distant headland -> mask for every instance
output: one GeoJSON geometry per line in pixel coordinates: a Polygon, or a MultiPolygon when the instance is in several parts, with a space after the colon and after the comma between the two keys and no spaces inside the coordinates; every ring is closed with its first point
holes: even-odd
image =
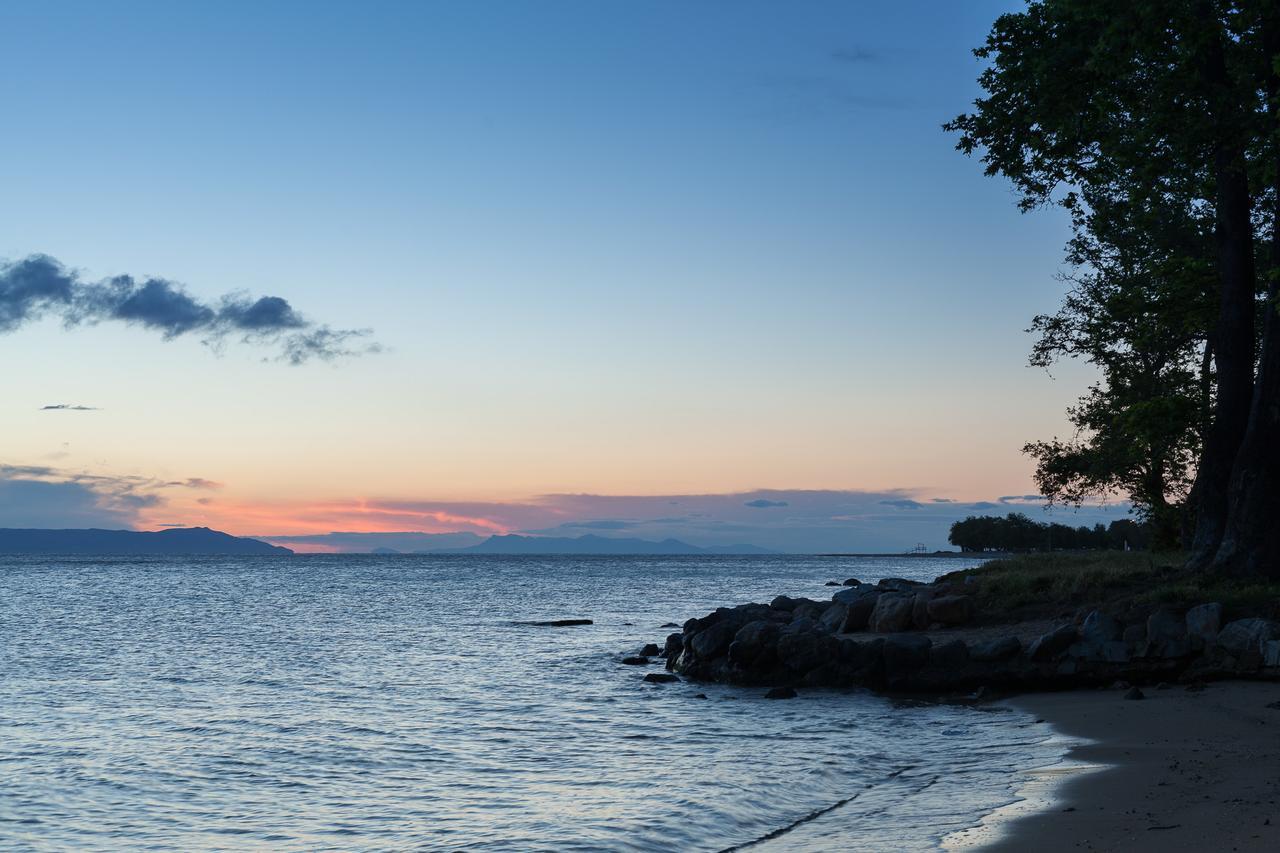
{"type": "Polygon", "coordinates": [[[238,537],[204,527],[194,527],[151,531],[88,529],[26,529],[0,528],[0,554],[9,555],[287,555],[294,553],[290,549],[249,538],[238,537]]]}

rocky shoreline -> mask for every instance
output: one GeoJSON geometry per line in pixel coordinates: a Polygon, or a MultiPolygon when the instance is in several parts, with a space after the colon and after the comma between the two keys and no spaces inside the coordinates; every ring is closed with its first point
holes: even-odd
{"type": "Polygon", "coordinates": [[[827,601],[779,596],[767,604],[756,603],[720,608],[705,616],[688,620],[657,653],[669,671],[692,680],[771,688],[778,699],[794,695],[794,687],[863,687],[886,692],[941,695],[993,691],[1005,693],[1109,685],[1124,681],[1134,685],[1247,678],[1280,680],[1280,622],[1252,616],[1227,620],[1228,610],[1215,601],[1185,608],[1153,607],[1110,612],[1104,606],[1075,613],[1074,618],[1000,623],[999,614],[981,614],[963,579],[944,578],[929,584],[892,577],[869,585],[850,579],[827,601]]]}

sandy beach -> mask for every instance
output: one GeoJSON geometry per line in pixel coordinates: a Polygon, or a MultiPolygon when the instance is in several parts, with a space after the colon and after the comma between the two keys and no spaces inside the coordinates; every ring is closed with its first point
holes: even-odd
{"type": "Polygon", "coordinates": [[[1195,691],[1179,685],[1164,689],[1144,688],[1145,700],[1125,700],[1123,690],[1076,691],[1018,697],[1009,703],[1038,716],[1064,736],[1078,741],[1066,766],[1031,772],[1021,794],[1028,799],[989,817],[978,830],[952,840],[956,847],[994,851],[1259,851],[1280,849],[1280,684],[1253,682],[1218,682],[1195,691]]]}

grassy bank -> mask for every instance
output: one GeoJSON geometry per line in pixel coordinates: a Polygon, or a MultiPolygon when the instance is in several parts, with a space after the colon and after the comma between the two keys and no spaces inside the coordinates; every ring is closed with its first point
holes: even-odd
{"type": "Polygon", "coordinates": [[[1280,616],[1280,584],[1237,580],[1192,573],[1183,568],[1185,559],[1182,553],[1098,551],[1014,555],[993,560],[980,567],[948,574],[945,579],[962,581],[977,600],[979,612],[1008,620],[1059,616],[1082,607],[1102,607],[1112,612],[1165,605],[1186,606],[1212,601],[1221,602],[1229,611],[1272,617],[1280,616]]]}

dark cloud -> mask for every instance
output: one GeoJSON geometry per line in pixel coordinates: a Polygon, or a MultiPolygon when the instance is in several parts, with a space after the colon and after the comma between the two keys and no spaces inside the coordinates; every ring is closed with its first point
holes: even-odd
{"type": "Polygon", "coordinates": [[[880,500],[878,504],[909,510],[918,510],[926,505],[911,499],[893,499],[891,500],[880,500]]]}
{"type": "Polygon", "coordinates": [[[219,347],[229,336],[243,342],[278,346],[281,359],[297,365],[313,359],[326,360],[376,351],[380,348],[368,340],[369,330],[336,329],[307,320],[286,300],[277,296],[251,297],[242,293],[227,294],[211,305],[188,293],[181,285],[163,278],[136,279],[126,274],[94,282],[81,280],[78,274],[48,256],[34,255],[11,264],[0,264],[0,333],[15,331],[26,323],[50,314],[61,318],[66,326],[114,321],[158,332],[166,340],[189,334],[198,334],[206,344],[219,347]]]}
{"type": "Polygon", "coordinates": [[[1023,505],[1030,504],[1039,505],[1045,503],[1045,498],[1041,495],[1012,495],[1000,496],[997,500],[1002,504],[1008,504],[1023,505]]]}
{"type": "Polygon", "coordinates": [[[57,410],[68,411],[99,411],[98,407],[61,403],[63,404],[54,404],[42,406],[40,411],[53,411],[57,410]]]}
{"type": "Polygon", "coordinates": [[[618,520],[593,520],[591,521],[577,522],[560,525],[560,528],[573,528],[599,530],[627,530],[637,527],[637,522],[618,520]]]}
{"type": "Polygon", "coordinates": [[[934,503],[941,503],[939,504],[948,503],[953,503],[957,502],[953,499],[947,498],[933,498],[930,500],[934,503]]]}
{"type": "Polygon", "coordinates": [[[786,507],[790,504],[786,501],[779,501],[764,499],[758,499],[744,502],[744,506],[755,508],[769,508],[786,507]]]}
{"type": "Polygon", "coordinates": [[[139,476],[95,474],[40,465],[17,465],[0,463],[0,527],[28,527],[61,528],[88,527],[133,528],[138,525],[142,512],[165,504],[164,489],[176,486],[199,489],[220,489],[221,484],[202,478],[168,481],[139,476]]]}
{"type": "Polygon", "coordinates": [[[832,59],[842,63],[857,64],[872,62],[879,60],[881,55],[859,46],[834,49],[830,55],[832,59]]]}
{"type": "Polygon", "coordinates": [[[181,480],[169,481],[164,484],[167,486],[177,486],[195,489],[203,489],[214,490],[223,488],[224,484],[219,482],[197,477],[181,480]]]}

